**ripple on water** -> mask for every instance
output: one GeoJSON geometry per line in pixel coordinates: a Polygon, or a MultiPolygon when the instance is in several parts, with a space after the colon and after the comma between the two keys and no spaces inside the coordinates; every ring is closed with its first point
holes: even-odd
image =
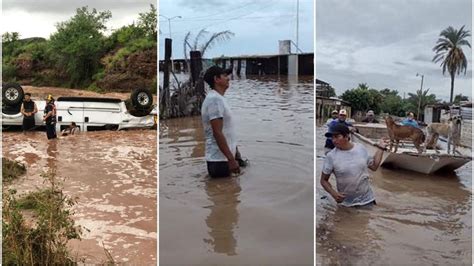
{"type": "Polygon", "coordinates": [[[302,83],[291,85],[285,80],[246,79],[231,81],[231,86],[226,96],[235,116],[239,148],[243,156],[249,158],[250,164],[238,178],[214,180],[208,178],[204,157],[204,136],[200,117],[160,121],[160,127],[167,130],[160,132],[160,201],[162,240],[167,245],[160,245],[161,263],[194,263],[213,264],[238,262],[252,264],[264,260],[270,263],[312,263],[313,229],[313,121],[307,117],[313,113],[312,105],[313,101],[312,86],[302,88],[302,83]],[[173,246],[187,248],[186,256],[177,253],[173,246]],[[178,240],[173,236],[177,231],[183,236],[178,240]]]}

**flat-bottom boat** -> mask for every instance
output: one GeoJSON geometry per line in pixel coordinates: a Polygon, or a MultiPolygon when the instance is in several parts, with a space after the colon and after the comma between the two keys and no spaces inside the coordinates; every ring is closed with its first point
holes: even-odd
{"type": "MultiPolygon", "coordinates": [[[[457,151],[456,155],[448,154],[446,148],[448,144],[443,141],[438,141],[438,145],[442,148],[439,150],[433,150],[429,149],[422,153],[419,153],[410,141],[401,141],[396,153],[386,150],[383,155],[381,166],[391,166],[426,174],[431,174],[438,171],[453,171],[472,161],[472,150],[466,147],[457,147],[457,151]]],[[[363,144],[368,150],[370,154],[374,154],[379,148],[377,145],[379,139],[384,136],[388,137],[385,126],[380,124],[363,124],[355,125],[359,130],[360,133],[352,133],[352,141],[363,144]]]]}

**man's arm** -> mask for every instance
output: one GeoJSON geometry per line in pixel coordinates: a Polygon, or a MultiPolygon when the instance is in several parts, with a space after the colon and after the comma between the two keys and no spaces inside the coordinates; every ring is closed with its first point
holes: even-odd
{"type": "Polygon", "coordinates": [[[222,131],[223,125],[223,119],[221,118],[217,118],[219,119],[214,119],[210,121],[211,127],[212,127],[213,135],[219,148],[228,160],[229,165],[229,169],[233,172],[239,173],[240,169],[238,163],[235,159],[228,145],[225,137],[222,131]]]}
{"type": "Polygon", "coordinates": [[[326,174],[323,172],[322,171],[321,176],[320,183],[325,190],[336,200],[336,202],[340,203],[344,200],[345,196],[343,193],[340,193],[333,189],[332,186],[328,180],[329,180],[330,176],[330,174],[326,174]]]}
{"type": "Polygon", "coordinates": [[[24,116],[28,116],[27,115],[24,108],[24,104],[22,102],[21,106],[20,111],[24,116]]]}
{"type": "Polygon", "coordinates": [[[47,112],[48,113],[44,116],[43,120],[46,121],[47,118],[53,115],[53,111],[50,107],[49,109],[51,109],[51,110],[47,112]]]}
{"type": "Polygon", "coordinates": [[[386,138],[382,138],[377,145],[378,149],[379,148],[376,152],[374,156],[374,159],[372,164],[368,166],[368,168],[374,171],[376,171],[380,165],[380,164],[382,160],[383,153],[386,148],[387,144],[387,140],[386,138]]]}

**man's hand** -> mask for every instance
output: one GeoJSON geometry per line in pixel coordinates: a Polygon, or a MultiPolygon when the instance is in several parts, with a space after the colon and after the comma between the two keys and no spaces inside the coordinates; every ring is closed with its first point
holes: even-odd
{"type": "Polygon", "coordinates": [[[336,192],[330,195],[335,199],[337,203],[341,203],[345,198],[345,194],[343,193],[336,192]]]}
{"type": "Polygon", "coordinates": [[[390,140],[388,138],[384,137],[381,139],[380,139],[378,144],[377,144],[380,148],[385,149],[386,149],[389,144],[390,144],[390,140]]]}
{"type": "Polygon", "coordinates": [[[233,173],[235,173],[239,174],[240,172],[240,168],[238,163],[235,159],[233,160],[228,161],[229,166],[229,170],[233,173]]]}

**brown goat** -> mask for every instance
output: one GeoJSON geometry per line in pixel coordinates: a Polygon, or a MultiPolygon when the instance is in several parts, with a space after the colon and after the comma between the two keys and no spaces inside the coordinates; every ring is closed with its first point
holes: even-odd
{"type": "Polygon", "coordinates": [[[397,125],[394,121],[392,117],[388,116],[385,118],[390,140],[390,151],[391,151],[394,143],[396,144],[394,152],[397,152],[399,141],[403,139],[411,139],[420,154],[423,150],[420,144],[423,144],[425,140],[425,136],[422,130],[411,126],[407,126],[397,125]]]}

